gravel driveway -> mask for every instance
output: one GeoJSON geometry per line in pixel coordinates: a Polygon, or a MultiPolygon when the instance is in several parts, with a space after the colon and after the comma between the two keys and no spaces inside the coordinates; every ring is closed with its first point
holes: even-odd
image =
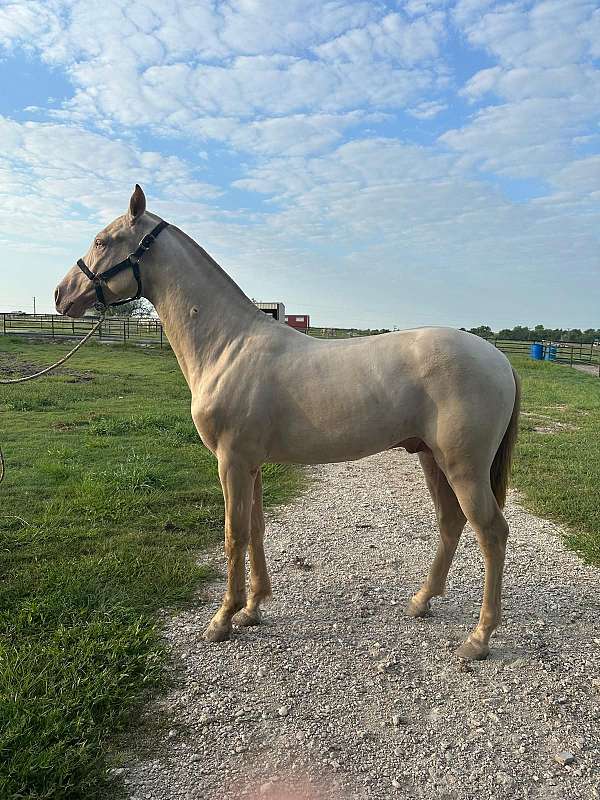
{"type": "Polygon", "coordinates": [[[120,770],[131,800],[235,800],[242,798],[277,800],[317,800],[519,798],[586,800],[600,797],[600,643],[598,589],[600,573],[563,548],[555,525],[532,516],[512,501],[506,511],[511,530],[506,568],[504,622],[493,641],[490,659],[465,666],[451,652],[476,622],[482,587],[482,563],[472,531],[465,530],[450,576],[447,598],[435,600],[433,616],[422,621],[404,617],[401,609],[426,572],[434,552],[437,533],[433,509],[417,459],[401,451],[389,451],[360,461],[309,468],[313,482],[299,500],[269,514],[266,543],[274,590],[265,626],[238,632],[230,643],[206,644],[200,635],[220,599],[222,585],[210,586],[209,601],[168,621],[165,633],[172,651],[176,688],[151,706],[120,770]]]}

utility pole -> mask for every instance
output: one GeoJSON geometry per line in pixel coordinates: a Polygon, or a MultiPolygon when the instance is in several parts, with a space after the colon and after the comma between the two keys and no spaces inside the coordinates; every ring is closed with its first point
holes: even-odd
{"type": "Polygon", "coordinates": [[[33,296],[33,314],[35,317],[36,313],[36,298],[37,297],[33,296]]]}

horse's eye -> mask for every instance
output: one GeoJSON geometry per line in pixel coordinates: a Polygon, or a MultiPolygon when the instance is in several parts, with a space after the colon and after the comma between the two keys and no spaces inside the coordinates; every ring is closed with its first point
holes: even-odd
{"type": "Polygon", "coordinates": [[[104,247],[104,243],[103,241],[99,239],[95,239],[95,241],[94,243],[96,248],[100,248],[104,247]]]}

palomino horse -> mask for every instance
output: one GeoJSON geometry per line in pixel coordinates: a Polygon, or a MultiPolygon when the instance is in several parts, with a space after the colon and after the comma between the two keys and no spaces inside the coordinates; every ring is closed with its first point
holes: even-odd
{"type": "Polygon", "coordinates": [[[260,623],[260,605],[272,592],[263,549],[264,522],[262,504],[261,465],[265,462],[313,464],[354,460],[397,446],[418,453],[436,509],[441,539],[427,579],[409,602],[407,613],[415,617],[427,614],[431,597],[444,593],[447,574],[466,519],[474,527],[485,561],[485,584],[479,624],[456,652],[462,658],[485,658],[489,651],[488,640],[500,621],[501,586],[508,527],[502,512],[518,422],[519,383],[506,357],[482,338],[453,329],[430,327],[346,340],[322,341],[300,333],[261,313],[217,263],[185,233],[146,211],[146,198],[136,185],[126,214],[109,223],[95,238],[85,258],[68,271],[55,293],[57,311],[77,318],[98,299],[107,306],[141,292],[155,305],[191,392],[191,413],[200,437],[217,458],[225,502],[225,550],[227,558],[227,587],[220,607],[205,631],[205,639],[215,642],[229,638],[233,624],[247,626],[260,623]],[[250,587],[246,595],[245,556],[249,547],[250,587]],[[310,388],[302,399],[288,388],[294,384],[310,388]]]}

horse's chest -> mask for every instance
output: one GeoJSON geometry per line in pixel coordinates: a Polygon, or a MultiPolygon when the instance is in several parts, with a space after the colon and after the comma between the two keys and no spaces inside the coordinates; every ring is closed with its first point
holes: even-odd
{"type": "Polygon", "coordinates": [[[223,429],[224,425],[224,421],[218,410],[203,402],[198,398],[194,398],[192,405],[192,418],[196,428],[203,442],[208,448],[214,452],[217,448],[219,438],[219,434],[223,429]]]}

